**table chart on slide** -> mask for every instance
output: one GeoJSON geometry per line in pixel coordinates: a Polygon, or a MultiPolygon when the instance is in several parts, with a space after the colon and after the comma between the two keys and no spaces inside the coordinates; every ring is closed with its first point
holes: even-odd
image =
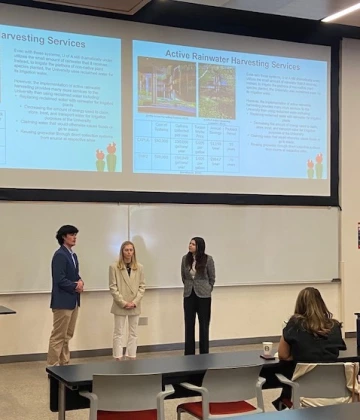
{"type": "Polygon", "coordinates": [[[5,111],[0,111],[0,164],[5,164],[6,162],[6,130],[5,111]]]}
{"type": "Polygon", "coordinates": [[[231,175],[239,174],[240,130],[239,126],[212,124],[178,122],[135,120],[134,125],[134,173],[178,174],[231,175]]]}

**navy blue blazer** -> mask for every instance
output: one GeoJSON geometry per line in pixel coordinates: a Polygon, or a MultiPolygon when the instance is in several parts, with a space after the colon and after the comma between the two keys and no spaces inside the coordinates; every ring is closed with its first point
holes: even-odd
{"type": "Polygon", "coordinates": [[[54,254],[51,265],[52,271],[52,290],[50,307],[53,309],[74,309],[76,305],[80,306],[80,294],[75,291],[77,285],[76,282],[81,279],[79,272],[79,263],[76,254],[74,254],[75,264],[69,251],[65,246],[61,246],[54,254]]]}

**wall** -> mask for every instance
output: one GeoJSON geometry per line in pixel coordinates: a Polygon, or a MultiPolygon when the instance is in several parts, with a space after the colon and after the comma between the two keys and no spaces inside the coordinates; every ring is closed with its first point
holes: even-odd
{"type": "MultiPolygon", "coordinates": [[[[341,167],[341,201],[343,207],[341,241],[341,257],[344,263],[343,295],[345,331],[353,331],[355,326],[353,312],[360,310],[358,279],[360,271],[360,262],[356,239],[357,222],[360,221],[360,194],[356,180],[360,178],[360,166],[357,159],[360,154],[360,143],[357,138],[356,122],[360,115],[360,86],[358,79],[360,64],[360,42],[345,40],[343,54],[342,93],[342,161],[347,163],[341,167]]],[[[280,335],[282,322],[292,313],[296,295],[303,286],[287,285],[285,286],[255,286],[219,288],[214,291],[211,336],[212,340],[280,335]]],[[[1,328],[0,355],[8,355],[46,353],[52,322],[52,316],[49,307],[49,294],[33,294],[28,295],[0,296],[0,305],[8,306],[16,310],[18,314],[0,317],[1,328]]],[[[148,317],[149,324],[139,329],[139,345],[176,343],[183,342],[183,323],[181,290],[167,290],[149,290],[144,300],[143,315],[148,317]]],[[[73,350],[101,349],[111,347],[112,319],[110,312],[111,298],[107,292],[90,292],[84,294],[77,330],[71,346],[73,350]]],[[[335,284],[318,285],[328,305],[337,318],[342,312],[339,286],[335,284]]]]}
{"type": "MultiPolygon", "coordinates": [[[[225,287],[215,289],[213,297],[213,309],[211,331],[211,340],[272,336],[280,335],[282,322],[292,313],[296,296],[301,287],[296,285],[274,286],[225,287]]],[[[26,295],[0,296],[0,304],[17,310],[17,315],[4,316],[0,318],[1,328],[0,355],[12,355],[42,353],[47,352],[48,340],[52,325],[52,315],[49,306],[49,294],[32,294],[26,295]]],[[[143,316],[148,317],[148,325],[139,328],[139,345],[178,343],[183,342],[183,324],[182,297],[180,289],[168,289],[166,290],[150,290],[146,292],[143,308],[143,316]]],[[[111,297],[107,292],[89,292],[84,293],[80,315],[75,336],[71,344],[72,350],[102,349],[111,347],[113,319],[110,313],[111,297]]],[[[340,310],[339,301],[339,286],[335,283],[318,285],[332,311],[338,316],[340,310]]]]}
{"type": "Polygon", "coordinates": [[[360,311],[359,279],[360,275],[360,253],[357,242],[357,225],[360,220],[360,189],[359,185],[360,173],[360,166],[359,162],[360,152],[359,130],[360,102],[360,86],[359,81],[360,59],[360,41],[356,40],[344,39],[342,47],[341,98],[341,134],[340,138],[341,150],[340,158],[341,166],[340,172],[341,188],[341,204],[342,208],[341,221],[341,258],[344,268],[344,292],[345,324],[347,331],[355,331],[355,321],[354,312],[360,311]]]}

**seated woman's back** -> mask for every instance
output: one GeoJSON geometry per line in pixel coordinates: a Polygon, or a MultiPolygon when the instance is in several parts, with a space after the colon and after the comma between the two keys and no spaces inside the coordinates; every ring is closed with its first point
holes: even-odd
{"type": "Polygon", "coordinates": [[[340,350],[346,350],[346,346],[342,338],[341,329],[341,324],[337,321],[333,319],[333,324],[327,332],[319,333],[311,332],[307,330],[301,319],[295,316],[293,316],[289,321],[283,331],[283,335],[285,342],[289,345],[292,358],[295,362],[311,363],[318,362],[333,362],[337,360],[340,350]]]}
{"type": "Polygon", "coordinates": [[[340,350],[346,350],[346,346],[342,338],[341,331],[341,323],[333,318],[318,290],[312,287],[308,287],[300,291],[296,302],[294,314],[290,319],[283,331],[279,346],[279,358],[283,360],[308,363],[325,362],[333,362],[338,358],[340,350]]]}
{"type": "MultiPolygon", "coordinates": [[[[333,318],[331,313],[326,306],[319,291],[312,287],[308,287],[300,291],[296,302],[294,314],[290,319],[286,326],[283,330],[283,334],[280,340],[278,352],[278,356],[281,361],[277,373],[281,373],[289,379],[293,377],[294,370],[300,366],[296,363],[309,363],[314,364],[324,362],[336,362],[338,358],[340,350],[346,350],[346,346],[342,338],[341,329],[341,323],[333,318]]],[[[291,399],[292,394],[291,388],[287,386],[283,386],[283,390],[279,398],[272,402],[274,407],[279,410],[284,407],[280,402],[285,399],[291,399]]],[[[267,377],[267,383],[275,383],[270,375],[270,382],[267,377]]]]}

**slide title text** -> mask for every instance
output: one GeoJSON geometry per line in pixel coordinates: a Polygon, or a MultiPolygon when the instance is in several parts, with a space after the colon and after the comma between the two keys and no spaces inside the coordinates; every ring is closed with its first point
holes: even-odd
{"type": "Polygon", "coordinates": [[[22,34],[10,33],[0,32],[0,39],[4,40],[21,41],[21,42],[36,43],[41,45],[45,45],[45,43],[49,44],[49,45],[74,47],[79,48],[85,48],[86,46],[85,42],[82,42],[70,39],[58,39],[51,36],[47,37],[48,38],[35,36],[31,34],[22,34]]]}
{"type": "Polygon", "coordinates": [[[265,68],[265,69],[274,68],[292,70],[301,70],[300,65],[296,64],[288,63],[280,63],[274,60],[270,62],[257,59],[255,60],[239,58],[238,56],[226,57],[219,55],[209,55],[197,53],[187,53],[177,50],[178,51],[167,50],[165,56],[171,58],[183,59],[187,60],[202,61],[214,63],[228,64],[237,65],[241,65],[265,68]]]}

